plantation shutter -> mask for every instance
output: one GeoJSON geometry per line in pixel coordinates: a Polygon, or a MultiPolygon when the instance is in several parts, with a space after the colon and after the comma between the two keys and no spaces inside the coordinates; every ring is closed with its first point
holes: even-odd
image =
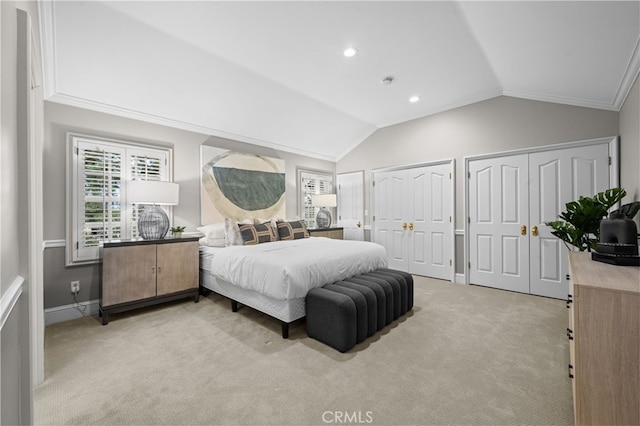
{"type": "MultiPolygon", "coordinates": [[[[129,167],[128,180],[144,180],[161,181],[166,180],[166,163],[165,156],[159,155],[164,153],[150,153],[149,151],[137,150],[128,150],[128,161],[129,167]]],[[[144,210],[145,205],[129,204],[130,230],[128,238],[139,238],[139,234],[137,224],[140,216],[144,210]]],[[[168,208],[162,207],[166,210],[168,208]]]]}
{"type": "Polygon", "coordinates": [[[317,211],[319,208],[312,206],[312,196],[315,195],[329,194],[333,193],[333,175],[312,172],[300,171],[301,193],[301,216],[308,228],[312,228],[316,227],[316,219],[317,211]]]}
{"type": "Polygon", "coordinates": [[[75,136],[71,138],[74,152],[74,165],[72,177],[73,210],[71,214],[70,257],[70,263],[88,262],[99,259],[99,249],[101,241],[138,238],[137,221],[144,206],[126,204],[126,181],[138,179],[167,181],[169,176],[168,167],[169,150],[142,147],[75,136]]]}

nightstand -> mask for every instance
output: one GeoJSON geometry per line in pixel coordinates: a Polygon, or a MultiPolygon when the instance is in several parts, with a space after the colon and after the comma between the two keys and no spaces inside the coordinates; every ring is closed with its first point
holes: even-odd
{"type": "Polygon", "coordinates": [[[343,227],[330,227],[328,228],[318,228],[308,229],[310,236],[315,237],[325,237],[335,239],[344,239],[343,227]]]}
{"type": "Polygon", "coordinates": [[[153,240],[123,240],[104,243],[101,252],[100,313],[103,325],[108,324],[110,314],[122,312],[181,298],[192,297],[197,304],[199,300],[199,245],[197,236],[188,238],[153,240]]]}

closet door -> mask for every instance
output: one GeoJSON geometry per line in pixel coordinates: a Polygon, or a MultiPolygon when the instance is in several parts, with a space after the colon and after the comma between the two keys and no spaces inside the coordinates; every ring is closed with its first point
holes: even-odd
{"type": "Polygon", "coordinates": [[[474,160],[469,163],[469,223],[470,283],[525,293],[529,293],[529,245],[527,233],[527,225],[529,220],[528,169],[528,154],[474,160]]]}
{"type": "Polygon", "coordinates": [[[408,170],[409,196],[409,211],[407,217],[409,224],[409,272],[425,276],[450,280],[453,274],[452,243],[453,228],[452,219],[452,163],[447,163],[422,167],[408,170]]]}
{"type": "Polygon", "coordinates": [[[389,268],[408,272],[409,256],[408,252],[409,244],[408,224],[406,220],[406,215],[408,203],[407,190],[407,174],[405,170],[376,173],[374,179],[374,224],[375,229],[373,241],[378,243],[385,247],[387,254],[389,268]]]}
{"type": "Polygon", "coordinates": [[[555,298],[565,298],[569,291],[567,277],[568,272],[567,249],[561,240],[551,234],[551,228],[546,226],[545,222],[557,220],[560,213],[565,210],[565,204],[582,196],[591,196],[609,188],[609,153],[607,144],[596,145],[535,153],[529,154],[530,192],[530,240],[531,254],[530,293],[555,298]]]}
{"type": "Polygon", "coordinates": [[[453,278],[453,161],[397,170],[378,172],[374,174],[373,198],[373,241],[385,246],[389,267],[414,274],[450,280],[453,278]]]}
{"type": "Polygon", "coordinates": [[[552,235],[545,222],[557,220],[567,203],[582,196],[591,196],[610,187],[609,146],[608,142],[600,144],[469,161],[469,229],[470,283],[503,289],[557,298],[565,298],[568,293],[568,280],[567,249],[561,240],[552,235]]]}

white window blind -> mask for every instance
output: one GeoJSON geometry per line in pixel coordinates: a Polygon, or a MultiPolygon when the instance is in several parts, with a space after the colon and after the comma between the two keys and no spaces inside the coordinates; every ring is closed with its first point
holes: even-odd
{"type": "Polygon", "coordinates": [[[170,151],[149,147],[143,147],[122,142],[105,140],[70,134],[73,160],[71,179],[72,193],[69,240],[67,245],[70,249],[67,263],[75,263],[95,261],[99,258],[99,246],[102,241],[117,239],[130,239],[138,237],[137,220],[144,207],[126,202],[126,181],[138,179],[149,180],[169,180],[168,166],[170,151]]]}
{"type": "Polygon", "coordinates": [[[299,170],[300,182],[300,197],[301,203],[300,208],[301,216],[308,228],[314,228],[316,225],[316,216],[319,208],[312,206],[312,195],[323,194],[329,194],[333,193],[333,175],[319,172],[307,171],[299,170]]]}

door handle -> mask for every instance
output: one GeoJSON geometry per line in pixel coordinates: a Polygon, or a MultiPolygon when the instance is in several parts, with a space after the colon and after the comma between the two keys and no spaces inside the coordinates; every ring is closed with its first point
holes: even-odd
{"type": "Polygon", "coordinates": [[[521,235],[523,236],[527,234],[527,229],[526,225],[521,225],[521,235]]]}
{"type": "Polygon", "coordinates": [[[407,228],[407,223],[403,223],[403,227],[402,225],[403,230],[406,230],[407,228]]]}
{"type": "Polygon", "coordinates": [[[357,227],[360,228],[361,227],[361,223],[359,220],[357,223],[357,227]]]}
{"type": "Polygon", "coordinates": [[[537,236],[538,234],[538,230],[537,226],[534,225],[531,230],[532,236],[537,236]]]}
{"type": "Polygon", "coordinates": [[[411,223],[409,224],[409,228],[411,231],[415,228],[414,227],[413,223],[411,223]]]}

